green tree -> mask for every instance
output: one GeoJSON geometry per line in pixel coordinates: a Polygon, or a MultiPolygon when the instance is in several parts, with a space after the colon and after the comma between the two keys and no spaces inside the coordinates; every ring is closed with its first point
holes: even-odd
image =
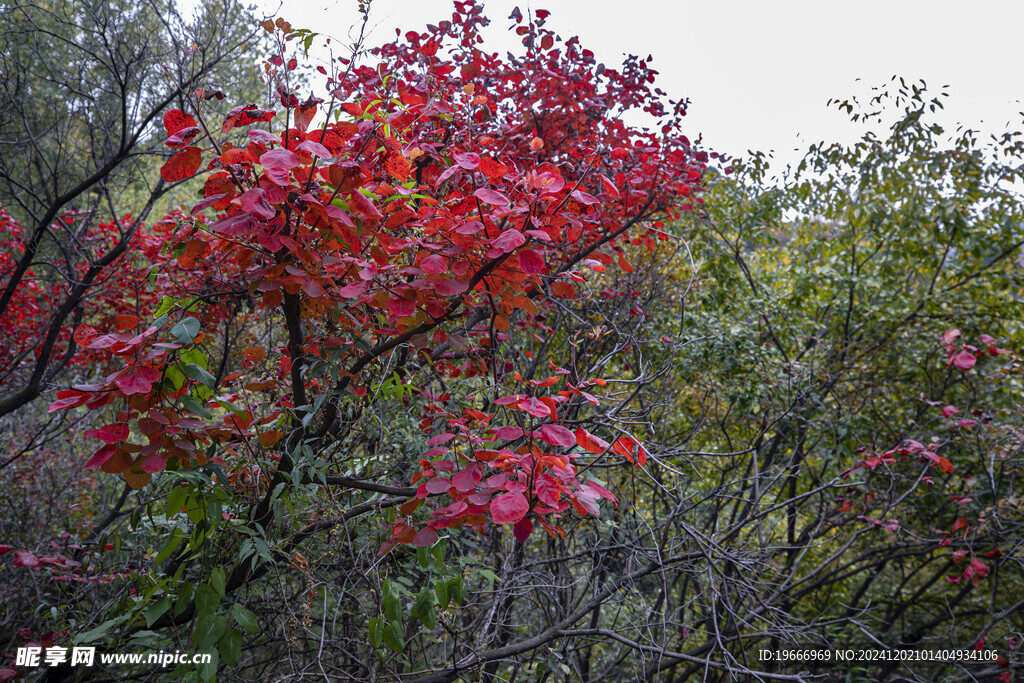
{"type": "MultiPolygon", "coordinates": [[[[703,424],[683,462],[704,476],[690,488],[708,497],[699,507],[712,542],[758,578],[741,579],[722,564],[717,588],[697,573],[675,599],[706,619],[704,628],[766,647],[800,643],[868,645],[868,633],[886,645],[940,643],[971,647],[980,639],[1006,647],[1006,638],[1022,627],[1016,603],[1024,579],[1018,562],[999,560],[1021,548],[1022,532],[1013,482],[1020,476],[1020,385],[1016,358],[999,353],[998,345],[1016,348],[1021,340],[1021,247],[1024,242],[1020,133],[1010,133],[983,145],[969,129],[951,137],[929,118],[942,104],[919,84],[896,83],[881,90],[867,106],[900,115],[886,137],[868,133],[853,146],[816,144],[797,167],[772,180],[765,155],[735,162],[735,173],[710,182],[703,215],[691,223],[688,235],[698,267],[685,337],[708,340],[691,346],[677,381],[693,388],[679,419],[703,424]]],[[[889,662],[864,668],[873,681],[921,668],[889,662]]],[[[865,118],[856,101],[836,104],[859,121],[865,118]]]]}

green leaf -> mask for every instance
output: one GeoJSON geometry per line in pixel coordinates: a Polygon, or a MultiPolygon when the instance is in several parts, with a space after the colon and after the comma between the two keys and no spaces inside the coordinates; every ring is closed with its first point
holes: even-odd
{"type": "Polygon", "coordinates": [[[256,634],[259,630],[259,626],[258,619],[255,613],[238,603],[235,603],[231,609],[231,614],[235,621],[244,632],[251,634],[256,634]]]}
{"type": "Polygon", "coordinates": [[[202,405],[190,396],[184,395],[180,397],[182,404],[186,409],[195,414],[208,419],[212,418],[212,413],[203,405],[202,405]]]}
{"type": "Polygon", "coordinates": [[[203,584],[198,586],[195,592],[196,595],[195,600],[197,613],[201,615],[213,613],[220,604],[221,598],[216,589],[208,584],[203,584]]]}
{"type": "Polygon", "coordinates": [[[230,629],[218,640],[218,650],[227,665],[233,667],[237,665],[240,658],[242,642],[242,633],[236,629],[230,629]]]}
{"type": "Polygon", "coordinates": [[[369,627],[368,631],[369,641],[372,647],[376,649],[381,646],[385,625],[383,620],[378,617],[371,617],[369,621],[369,627]]]}
{"type": "Polygon", "coordinates": [[[197,673],[202,681],[212,681],[216,675],[219,662],[219,656],[217,651],[214,649],[211,653],[211,662],[197,665],[197,673]]]}
{"type": "Polygon", "coordinates": [[[185,509],[187,515],[190,521],[194,524],[198,524],[206,518],[206,508],[201,499],[191,498],[187,502],[185,509]]]}
{"type": "Polygon", "coordinates": [[[207,354],[202,349],[197,347],[193,347],[180,352],[179,356],[179,360],[184,363],[192,363],[197,365],[204,369],[209,369],[209,362],[207,354]]]}
{"type": "Polygon", "coordinates": [[[435,591],[431,588],[425,588],[419,592],[411,613],[421,621],[428,630],[433,630],[436,624],[436,615],[434,611],[434,606],[438,600],[435,591]]]}
{"type": "Polygon", "coordinates": [[[431,564],[431,556],[428,547],[418,547],[416,553],[417,561],[423,569],[428,569],[431,564]]]}
{"type": "Polygon", "coordinates": [[[400,596],[398,586],[390,580],[386,580],[383,589],[382,607],[389,623],[401,624],[402,614],[399,600],[400,596]]]}
{"type": "Polygon", "coordinates": [[[180,615],[188,606],[193,594],[193,583],[186,581],[181,584],[178,597],[175,603],[174,610],[175,616],[180,615]]]}
{"type": "Polygon", "coordinates": [[[186,317],[177,323],[171,330],[171,335],[180,343],[187,345],[191,345],[194,341],[200,330],[200,322],[195,317],[186,317]]]}
{"type": "Polygon", "coordinates": [[[189,493],[188,487],[175,485],[168,494],[165,505],[165,517],[170,519],[179,514],[184,506],[189,493]]]}
{"type": "Polygon", "coordinates": [[[440,610],[447,610],[450,601],[449,584],[449,580],[440,580],[434,583],[434,588],[440,610]]]}
{"type": "Polygon", "coordinates": [[[178,369],[178,364],[167,367],[164,376],[164,381],[168,383],[172,387],[175,392],[181,389],[184,385],[186,377],[182,371],[178,369]]]}
{"type": "Polygon", "coordinates": [[[171,335],[182,344],[190,344],[196,341],[196,335],[198,335],[200,330],[200,325],[197,318],[189,316],[181,319],[171,330],[171,335]]]}
{"type": "Polygon", "coordinates": [[[167,295],[163,297],[159,306],[153,314],[154,318],[158,318],[167,313],[175,307],[179,300],[178,298],[167,295]]]}
{"type": "Polygon", "coordinates": [[[227,629],[227,621],[224,616],[217,614],[205,614],[198,619],[193,636],[193,646],[199,649],[204,649],[213,645],[223,636],[227,629]]]}
{"type": "Polygon", "coordinates": [[[452,578],[449,582],[448,588],[451,599],[458,605],[460,605],[464,602],[465,596],[465,589],[462,577],[463,576],[459,575],[452,578]]]}
{"type": "Polygon", "coordinates": [[[171,532],[171,537],[168,542],[164,547],[155,557],[153,561],[156,565],[160,565],[169,558],[185,538],[185,532],[180,528],[176,528],[171,532]]]}
{"type": "Polygon", "coordinates": [[[446,553],[446,539],[442,538],[433,545],[430,549],[430,551],[433,556],[435,561],[439,566],[444,564],[446,553]]]}
{"type": "Polygon", "coordinates": [[[387,647],[395,652],[402,652],[405,648],[405,644],[400,625],[397,623],[391,622],[384,629],[382,638],[383,642],[387,647]]]}
{"type": "Polygon", "coordinates": [[[94,629],[80,634],[74,637],[73,643],[79,645],[95,641],[107,634],[110,629],[123,623],[128,620],[131,616],[130,614],[125,614],[102,623],[94,629]]]}
{"type": "Polygon", "coordinates": [[[184,365],[184,372],[191,378],[212,389],[216,387],[216,378],[197,364],[189,363],[184,365]]]}
{"type": "Polygon", "coordinates": [[[222,599],[225,595],[226,581],[225,570],[221,567],[217,567],[211,572],[210,585],[212,585],[222,599]]]}
{"type": "Polygon", "coordinates": [[[172,601],[170,597],[164,597],[159,600],[148,607],[145,611],[144,615],[147,627],[151,626],[171,607],[172,601]]]}

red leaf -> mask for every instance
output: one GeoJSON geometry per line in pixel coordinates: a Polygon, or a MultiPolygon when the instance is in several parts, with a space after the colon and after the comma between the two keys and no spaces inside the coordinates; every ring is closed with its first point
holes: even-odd
{"type": "Polygon", "coordinates": [[[125,424],[111,424],[98,429],[88,430],[82,435],[88,438],[95,438],[103,440],[106,444],[115,444],[127,440],[129,433],[129,427],[125,424]]]}
{"type": "Polygon", "coordinates": [[[457,491],[465,493],[474,490],[481,480],[481,474],[477,470],[473,469],[471,470],[463,470],[452,476],[452,483],[457,491]]]}
{"type": "Polygon", "coordinates": [[[187,147],[173,156],[161,167],[160,174],[162,179],[166,182],[177,182],[194,176],[200,167],[201,161],[201,150],[197,147],[187,147]]]}
{"type": "Polygon", "coordinates": [[[195,127],[196,123],[195,119],[189,114],[175,108],[164,111],[163,120],[163,124],[168,135],[171,136],[186,128],[195,127]]]}
{"type": "Polygon", "coordinates": [[[588,488],[580,488],[572,499],[578,510],[583,514],[589,514],[596,516],[600,516],[600,510],[597,505],[598,495],[593,491],[588,488]]]}
{"type": "Polygon", "coordinates": [[[961,330],[954,328],[945,331],[941,338],[942,343],[948,345],[955,343],[961,336],[961,330]]]}
{"type": "Polygon", "coordinates": [[[297,149],[304,151],[321,158],[330,158],[333,156],[330,150],[321,143],[311,140],[305,140],[298,145],[297,149]]]}
{"type": "Polygon", "coordinates": [[[435,189],[440,186],[442,182],[443,182],[462,170],[460,166],[456,164],[450,167],[440,174],[436,180],[434,185],[435,189]]]}
{"type": "Polygon", "coordinates": [[[387,173],[393,177],[403,182],[407,180],[412,171],[412,166],[408,159],[398,151],[388,153],[384,156],[383,161],[384,168],[387,173]]]}
{"type": "Polygon", "coordinates": [[[226,117],[222,127],[222,132],[226,133],[233,128],[271,120],[275,116],[275,112],[262,109],[251,103],[250,104],[242,105],[231,110],[226,117]]]}
{"type": "Polygon", "coordinates": [[[963,350],[955,355],[952,360],[952,364],[958,368],[964,370],[968,370],[974,367],[976,360],[974,354],[967,350],[963,350]]]}
{"type": "Polygon", "coordinates": [[[509,253],[526,242],[526,239],[521,232],[514,228],[510,228],[501,233],[498,237],[494,238],[491,243],[493,247],[499,249],[503,253],[509,253]]]}
{"type": "Polygon", "coordinates": [[[535,398],[529,398],[518,403],[517,407],[535,417],[542,418],[550,417],[550,410],[547,405],[535,398]]]}
{"type": "Polygon", "coordinates": [[[63,398],[51,403],[48,408],[48,413],[55,412],[80,405],[88,401],[88,396],[76,395],[63,398]]]}
{"type": "Polygon", "coordinates": [[[349,201],[351,206],[368,218],[382,218],[382,215],[373,202],[360,192],[356,191],[349,195],[349,201]]]}
{"type": "Polygon", "coordinates": [[[425,483],[425,487],[428,492],[432,494],[439,494],[447,492],[452,486],[452,482],[444,477],[436,477],[429,480],[425,483]]]}
{"type": "Polygon", "coordinates": [[[440,296],[447,297],[462,293],[468,291],[468,283],[462,280],[456,279],[440,281],[435,284],[435,290],[440,296]]]}
{"type": "Polygon", "coordinates": [[[617,508],[618,498],[602,485],[595,481],[586,481],[584,485],[602,497],[612,501],[617,508]]]}
{"type": "Polygon", "coordinates": [[[495,524],[515,524],[524,518],[529,510],[529,503],[521,491],[511,491],[497,496],[490,504],[491,515],[495,524]]]}
{"type": "Polygon", "coordinates": [[[519,426],[507,426],[499,429],[495,432],[495,436],[500,439],[509,440],[517,439],[523,436],[524,432],[519,426]]]}
{"type": "Polygon", "coordinates": [[[483,224],[479,221],[470,221],[461,224],[454,229],[456,233],[464,235],[472,235],[477,233],[484,228],[483,224]]]}
{"type": "Polygon", "coordinates": [[[152,389],[152,384],[160,379],[163,375],[157,370],[150,367],[141,366],[134,368],[133,372],[119,377],[114,381],[115,385],[126,395],[141,394],[149,393],[152,389]]]}
{"type": "Polygon", "coordinates": [[[26,550],[14,551],[14,566],[18,567],[22,566],[33,567],[40,567],[42,564],[34,553],[26,550]]]}
{"type": "Polygon", "coordinates": [[[277,148],[264,153],[259,157],[260,164],[267,168],[278,169],[286,171],[301,165],[301,158],[293,152],[282,148],[277,148]]]}
{"type": "Polygon", "coordinates": [[[395,316],[400,317],[411,315],[416,311],[416,302],[412,300],[400,298],[395,299],[389,299],[386,303],[388,310],[392,312],[395,316]]]}
{"type": "Polygon", "coordinates": [[[147,458],[143,462],[141,467],[144,472],[150,473],[162,471],[166,466],[166,460],[159,452],[147,458]]]}
{"type": "Polygon", "coordinates": [[[563,281],[556,281],[551,284],[551,292],[555,297],[562,298],[575,298],[576,292],[574,285],[571,283],[563,281]]]}
{"type": "Polygon", "coordinates": [[[560,499],[563,488],[556,479],[548,475],[544,474],[538,477],[535,484],[535,490],[538,499],[546,505],[551,506],[556,506],[560,499]]]}
{"type": "Polygon", "coordinates": [[[542,439],[549,444],[552,445],[567,447],[576,445],[576,439],[571,431],[559,425],[545,424],[540,429],[542,439]]]}
{"type": "Polygon", "coordinates": [[[419,264],[420,269],[426,273],[435,274],[446,272],[448,269],[448,261],[443,257],[436,254],[432,254],[422,259],[419,264]]]}
{"type": "Polygon", "coordinates": [[[461,168],[468,170],[476,169],[480,165],[481,159],[478,154],[471,152],[467,152],[465,153],[456,153],[452,156],[461,168]]]}
{"type": "Polygon", "coordinates": [[[528,518],[523,518],[513,526],[513,533],[516,539],[519,543],[523,543],[528,539],[534,528],[534,524],[532,520],[528,518]]]}
{"type": "Polygon", "coordinates": [[[538,252],[529,249],[518,252],[518,257],[520,266],[524,272],[534,274],[541,273],[544,269],[545,264],[543,259],[538,252]]]}
{"type": "Polygon", "coordinates": [[[508,173],[509,169],[503,164],[488,157],[480,158],[479,165],[479,169],[492,180],[499,179],[508,173]]]}
{"type": "Polygon", "coordinates": [[[413,538],[412,544],[417,547],[428,547],[433,545],[438,539],[438,534],[432,527],[425,527],[417,532],[413,538]]]}
{"type": "Polygon", "coordinates": [[[591,434],[581,427],[575,431],[576,442],[580,447],[589,452],[600,455],[606,451],[610,446],[610,444],[597,436],[591,434]]]}
{"type": "Polygon", "coordinates": [[[190,143],[201,133],[201,129],[196,126],[191,126],[182,129],[169,137],[164,144],[173,149],[181,148],[190,143]]]}
{"type": "Polygon", "coordinates": [[[978,559],[973,559],[970,566],[974,571],[976,575],[983,577],[989,573],[989,569],[987,565],[978,559]]]}
{"type": "Polygon", "coordinates": [[[571,194],[572,198],[581,203],[587,205],[598,204],[599,200],[593,196],[580,190],[574,190],[571,194]]]}
{"type": "Polygon", "coordinates": [[[602,179],[602,184],[606,192],[616,198],[620,196],[619,191],[612,181],[604,175],[600,175],[601,181],[602,179]]]}
{"type": "Polygon", "coordinates": [[[474,196],[486,203],[494,206],[506,208],[509,204],[508,198],[502,193],[486,188],[482,188],[474,192],[474,196]]]}
{"type": "Polygon", "coordinates": [[[74,340],[79,346],[86,347],[92,339],[96,337],[98,333],[91,325],[85,324],[81,324],[76,329],[73,336],[74,340]]]}
{"type": "Polygon", "coordinates": [[[636,464],[642,466],[646,464],[647,456],[645,449],[633,439],[630,437],[621,437],[614,442],[614,450],[627,459],[629,462],[634,463],[634,453],[636,457],[636,464]]]}
{"type": "Polygon", "coordinates": [[[126,331],[134,328],[142,321],[138,316],[132,315],[117,315],[114,320],[115,327],[120,331],[126,331]]]}
{"type": "Polygon", "coordinates": [[[272,219],[276,214],[276,210],[265,200],[265,191],[261,188],[253,188],[244,193],[239,199],[242,209],[250,214],[267,220],[272,219]]]}

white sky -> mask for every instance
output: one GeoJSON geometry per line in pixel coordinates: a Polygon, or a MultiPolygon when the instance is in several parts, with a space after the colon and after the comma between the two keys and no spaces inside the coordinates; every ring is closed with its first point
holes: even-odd
{"type": "MultiPolygon", "coordinates": [[[[688,97],[691,101],[685,133],[693,139],[703,133],[705,147],[736,155],[749,149],[774,150],[779,161],[792,162],[801,156],[792,150],[820,140],[852,141],[863,130],[852,126],[845,115],[825,106],[828,99],[862,95],[898,74],[910,81],[923,78],[935,93],[944,84],[950,85],[946,111],[941,121],[948,129],[960,122],[988,133],[1021,124],[1024,95],[1024,67],[1020,35],[1024,22],[1024,2],[977,0],[971,3],[942,0],[740,0],[725,2],[718,0],[545,0],[535,1],[491,0],[482,4],[492,21],[483,49],[502,54],[518,45],[507,18],[513,7],[551,10],[547,25],[565,38],[575,35],[607,65],[618,65],[626,53],[655,56],[651,66],[660,71],[658,85],[673,98],[688,97]]],[[[278,0],[258,0],[259,7],[269,16],[282,16],[296,26],[344,39],[359,19],[356,0],[285,0],[278,11],[278,0]]],[[[372,0],[370,46],[394,40],[396,26],[405,31],[450,18],[453,6],[450,0],[372,0]]]]}

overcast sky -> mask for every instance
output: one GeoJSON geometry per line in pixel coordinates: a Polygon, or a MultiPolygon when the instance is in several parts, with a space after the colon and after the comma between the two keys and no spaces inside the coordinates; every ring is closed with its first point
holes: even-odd
{"type": "MultiPolygon", "coordinates": [[[[672,96],[691,99],[686,133],[693,139],[702,134],[706,147],[737,155],[749,149],[775,150],[780,161],[796,161],[795,149],[820,140],[852,140],[862,130],[852,126],[844,115],[826,107],[828,98],[863,94],[897,74],[909,80],[924,79],[932,91],[948,83],[950,95],[942,122],[949,128],[959,122],[990,133],[1021,124],[1024,95],[1024,68],[1020,35],[1024,22],[1024,2],[976,0],[972,3],[937,0],[784,0],[724,2],[720,0],[546,0],[539,2],[489,1],[482,4],[492,21],[484,48],[502,54],[518,45],[507,18],[514,6],[552,11],[547,25],[565,38],[575,35],[605,64],[619,64],[624,54],[654,55],[653,67],[660,71],[658,85],[672,96]]],[[[278,11],[278,0],[259,0],[259,5],[269,16],[282,16],[293,24],[344,39],[359,20],[356,0],[285,0],[278,11]]],[[[372,0],[370,46],[393,40],[396,27],[405,31],[450,18],[453,6],[450,0],[372,0]]]]}

